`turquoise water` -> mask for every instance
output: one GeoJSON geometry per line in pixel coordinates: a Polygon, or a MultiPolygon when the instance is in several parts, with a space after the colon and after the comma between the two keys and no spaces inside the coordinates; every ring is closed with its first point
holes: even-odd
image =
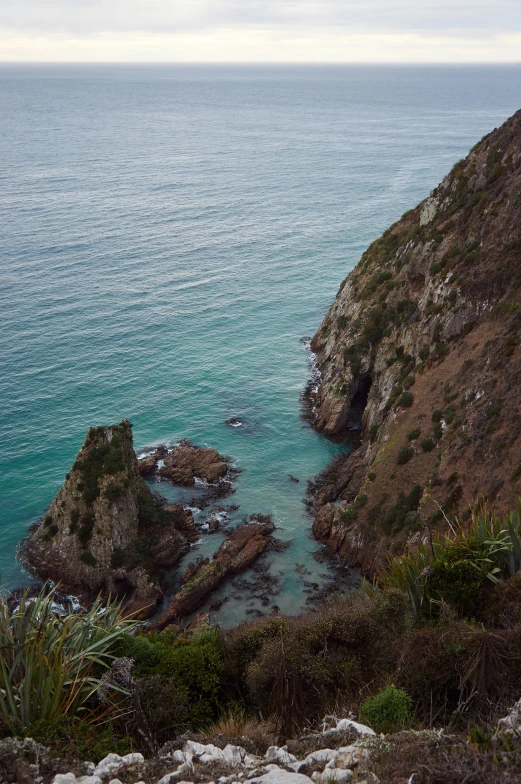
{"type": "MultiPolygon", "coordinates": [[[[328,570],[311,559],[310,521],[302,503],[306,481],[322,469],[339,448],[305,427],[299,416],[299,394],[308,380],[307,354],[299,338],[314,333],[341,282],[369,242],[424,196],[485,132],[498,125],[521,105],[521,68],[278,68],[62,66],[1,67],[0,74],[0,237],[1,248],[0,329],[0,566],[4,586],[15,587],[25,579],[15,561],[16,544],[57,492],[89,426],[132,419],[136,447],[187,437],[216,447],[244,469],[231,502],[240,504],[239,514],[272,513],[281,538],[294,540],[291,548],[274,556],[273,571],[282,573],[277,606],[294,613],[306,605],[295,563],[305,563],[318,579],[328,570]],[[234,429],[223,424],[232,414],[245,418],[247,427],[234,429]],[[292,484],[289,472],[302,481],[292,484]]],[[[219,614],[223,623],[240,619],[246,610],[239,602],[229,602],[219,614]]],[[[203,547],[212,550],[219,540],[209,538],[203,547]]]]}

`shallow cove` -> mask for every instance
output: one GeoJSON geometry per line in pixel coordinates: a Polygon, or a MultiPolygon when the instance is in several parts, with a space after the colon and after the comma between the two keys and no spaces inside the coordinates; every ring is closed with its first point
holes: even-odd
{"type": "MultiPolygon", "coordinates": [[[[244,469],[228,502],[240,504],[238,515],[272,513],[281,538],[295,539],[294,548],[271,556],[284,574],[284,592],[273,599],[283,610],[298,611],[306,599],[295,564],[304,561],[318,571],[308,551],[315,549],[302,501],[307,480],[320,472],[339,449],[304,426],[299,416],[299,394],[308,379],[307,355],[299,339],[316,331],[340,284],[372,239],[429,192],[483,134],[499,124],[521,105],[519,68],[270,68],[1,66],[0,71],[0,155],[4,164],[0,200],[3,264],[0,292],[0,401],[0,571],[7,589],[27,580],[15,562],[15,546],[56,494],[90,426],[132,419],[136,447],[186,438],[217,448],[244,469]],[[224,425],[234,415],[246,421],[245,428],[224,425]]],[[[227,623],[239,619],[230,602],[228,612],[227,623]]],[[[208,547],[213,552],[219,542],[208,536],[208,547]]]]}

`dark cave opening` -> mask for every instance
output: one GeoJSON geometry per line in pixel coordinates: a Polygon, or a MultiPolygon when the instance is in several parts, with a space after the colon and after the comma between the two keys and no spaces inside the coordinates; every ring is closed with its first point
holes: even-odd
{"type": "Polygon", "coordinates": [[[372,382],[370,375],[366,374],[359,379],[357,388],[351,400],[349,413],[347,420],[347,429],[350,431],[361,431],[363,424],[363,415],[367,404],[372,382]]]}

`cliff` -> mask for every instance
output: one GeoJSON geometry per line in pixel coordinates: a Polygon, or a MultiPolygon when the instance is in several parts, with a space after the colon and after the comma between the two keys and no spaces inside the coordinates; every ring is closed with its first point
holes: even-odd
{"type": "Polygon", "coordinates": [[[65,482],[52,503],[42,524],[36,526],[22,545],[21,554],[24,561],[43,579],[50,579],[89,601],[99,593],[130,598],[129,611],[138,611],[141,618],[152,614],[163,593],[154,578],[159,569],[174,565],[187,547],[186,542],[194,528],[190,515],[179,506],[166,508],[154,497],[138,471],[138,462],[134,453],[131,425],[124,419],[118,426],[91,428],[65,482]]]}
{"type": "Polygon", "coordinates": [[[425,201],[406,214],[369,247],[354,270],[347,276],[312,343],[321,377],[318,389],[312,396],[314,426],[330,436],[356,435],[358,447],[347,457],[337,459],[318,481],[314,532],[348,563],[361,565],[365,573],[375,572],[391,552],[400,552],[432,528],[447,525],[444,515],[466,517],[469,505],[482,501],[502,511],[515,506],[521,491],[521,421],[519,415],[521,391],[521,110],[477,144],[465,159],[459,162],[425,201]]]}

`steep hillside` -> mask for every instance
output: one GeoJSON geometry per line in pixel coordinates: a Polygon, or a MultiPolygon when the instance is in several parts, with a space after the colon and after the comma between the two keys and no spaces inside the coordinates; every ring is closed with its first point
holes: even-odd
{"type": "Polygon", "coordinates": [[[341,436],[359,430],[359,447],[347,458],[337,460],[321,478],[315,500],[317,511],[314,533],[348,562],[360,564],[367,573],[379,567],[390,552],[398,552],[432,528],[448,525],[443,514],[466,517],[469,505],[485,499],[489,505],[502,510],[514,507],[521,492],[521,348],[521,110],[477,144],[422,204],[406,214],[367,249],[356,268],[347,276],[312,343],[321,375],[318,391],[313,394],[314,425],[328,435],[341,436]]]}

